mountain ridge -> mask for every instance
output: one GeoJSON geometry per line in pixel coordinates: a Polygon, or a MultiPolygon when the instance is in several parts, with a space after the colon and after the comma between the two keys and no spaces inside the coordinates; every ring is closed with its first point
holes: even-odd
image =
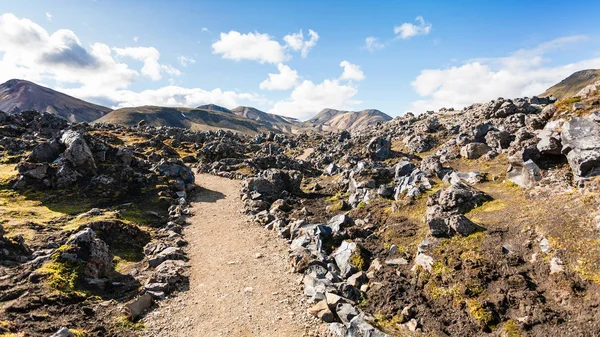
{"type": "Polygon", "coordinates": [[[0,85],[0,110],[10,113],[16,113],[21,111],[32,110],[43,112],[47,112],[61,117],[71,122],[91,122],[109,113],[112,109],[85,101],[52,89],[29,81],[17,79],[12,79],[0,85]]]}

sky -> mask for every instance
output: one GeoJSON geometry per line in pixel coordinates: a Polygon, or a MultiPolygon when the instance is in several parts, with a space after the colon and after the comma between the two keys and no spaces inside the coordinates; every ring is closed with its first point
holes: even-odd
{"type": "Polygon", "coordinates": [[[209,102],[231,108],[241,105],[256,107],[261,110],[304,120],[327,108],[347,110],[378,109],[394,117],[409,111],[417,113],[451,107],[458,108],[500,97],[510,98],[536,95],[576,71],[600,67],[600,24],[588,15],[600,12],[600,1],[486,1],[337,1],[269,1],[132,1],[84,0],[34,1],[0,1],[0,82],[15,78],[30,80],[88,101],[114,108],[147,105],[195,107],[209,102]]]}

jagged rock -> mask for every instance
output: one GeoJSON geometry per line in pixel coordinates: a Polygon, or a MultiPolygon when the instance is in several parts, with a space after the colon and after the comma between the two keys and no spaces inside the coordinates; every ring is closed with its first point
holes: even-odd
{"type": "Polygon", "coordinates": [[[433,148],[434,144],[434,139],[428,134],[422,135],[424,134],[414,134],[407,137],[403,140],[406,146],[412,151],[418,153],[424,152],[429,150],[433,148]]]}
{"type": "Polygon", "coordinates": [[[546,125],[538,134],[539,141],[537,144],[537,148],[541,153],[546,154],[558,155],[561,154],[562,144],[561,145],[560,128],[564,121],[562,120],[557,120],[547,123],[546,125]]]}
{"type": "Polygon", "coordinates": [[[407,161],[402,161],[397,164],[396,165],[394,169],[395,171],[395,178],[393,179],[397,180],[401,179],[401,178],[409,175],[414,169],[414,165],[407,161]]]}
{"type": "Polygon", "coordinates": [[[510,143],[510,135],[508,132],[504,131],[491,130],[486,134],[485,139],[486,143],[491,149],[498,150],[505,149],[509,147],[510,143]]]}
{"type": "Polygon", "coordinates": [[[424,158],[423,159],[421,163],[420,170],[422,171],[429,176],[433,176],[439,174],[443,169],[443,167],[439,157],[437,156],[428,156],[424,158]]]}
{"type": "Polygon", "coordinates": [[[60,141],[66,148],[62,155],[63,158],[74,166],[79,171],[90,174],[95,174],[97,170],[96,164],[92,153],[83,135],[73,130],[68,130],[61,136],[60,141]]]}
{"type": "Polygon", "coordinates": [[[561,135],[561,139],[563,147],[561,152],[566,155],[569,164],[575,175],[580,176],[590,176],[600,174],[600,125],[590,119],[578,117],[574,117],[563,124],[561,135]]]}
{"type": "Polygon", "coordinates": [[[47,163],[39,163],[21,162],[17,167],[20,174],[26,177],[31,178],[38,180],[41,180],[47,177],[48,173],[48,169],[49,167],[47,163]]]}
{"type": "Polygon", "coordinates": [[[353,255],[358,253],[358,249],[360,249],[357,244],[353,242],[343,241],[341,245],[336,250],[332,255],[340,271],[340,275],[345,278],[349,276],[358,269],[353,263],[352,259],[353,255]]]}
{"type": "Polygon", "coordinates": [[[463,181],[469,184],[473,184],[480,183],[486,180],[486,176],[478,172],[463,172],[453,171],[443,176],[443,181],[448,184],[453,185],[459,182],[463,181]]]}
{"type": "Polygon", "coordinates": [[[325,322],[329,323],[334,322],[335,318],[333,313],[330,309],[327,302],[325,301],[320,301],[315,305],[311,308],[309,309],[309,313],[325,322]]]}
{"type": "Polygon", "coordinates": [[[54,139],[49,141],[43,142],[34,147],[31,153],[28,157],[28,162],[41,163],[50,163],[56,160],[59,156],[64,148],[56,139],[54,139]]]}
{"type": "Polygon", "coordinates": [[[64,327],[63,327],[60,329],[54,334],[50,337],[75,337],[75,336],[68,328],[64,327]]]}
{"type": "Polygon", "coordinates": [[[344,226],[350,225],[353,223],[351,218],[344,214],[340,214],[333,217],[329,220],[327,224],[330,229],[331,227],[331,229],[333,233],[338,233],[342,228],[343,230],[344,226]]]}
{"type": "Polygon", "coordinates": [[[354,317],[358,316],[361,312],[355,307],[351,304],[347,303],[339,303],[336,307],[336,313],[340,319],[342,323],[348,327],[350,326],[350,323],[354,317]]]}
{"type": "Polygon", "coordinates": [[[330,163],[325,170],[325,173],[328,175],[334,175],[338,173],[339,169],[339,167],[334,163],[330,163]]]}
{"type": "Polygon", "coordinates": [[[458,182],[448,188],[435,193],[428,198],[426,216],[427,223],[433,236],[452,236],[458,233],[464,236],[467,236],[483,228],[469,220],[463,214],[491,199],[490,197],[466,184],[458,182]]]}
{"type": "Polygon", "coordinates": [[[429,197],[427,204],[428,206],[439,205],[442,211],[449,212],[453,212],[463,214],[487,201],[492,199],[484,193],[462,182],[458,182],[445,189],[438,191],[429,197]]]}
{"type": "Polygon", "coordinates": [[[489,146],[487,144],[483,143],[471,143],[462,147],[460,151],[461,156],[467,159],[476,159],[482,156],[491,150],[489,146]]]}
{"type": "Polygon", "coordinates": [[[59,258],[83,264],[82,275],[91,279],[95,279],[108,276],[110,272],[114,270],[113,257],[109,250],[108,245],[100,239],[96,238],[95,232],[91,228],[86,228],[81,231],[70,236],[65,246],[67,248],[59,252],[59,258]]]}
{"type": "Polygon", "coordinates": [[[168,247],[163,250],[151,256],[148,260],[148,265],[153,268],[159,266],[163,261],[172,260],[181,260],[185,261],[187,259],[180,247],[168,247]]]}
{"type": "Polygon", "coordinates": [[[535,182],[541,180],[542,177],[540,168],[530,159],[521,166],[517,164],[511,164],[507,172],[507,179],[512,182],[522,187],[529,187],[535,184],[535,182]]]}
{"type": "Polygon", "coordinates": [[[365,320],[364,316],[365,315],[361,313],[353,318],[349,323],[347,332],[346,337],[388,337],[390,336],[378,330],[365,320]]]}
{"type": "Polygon", "coordinates": [[[383,160],[389,157],[391,150],[391,142],[385,138],[379,137],[373,137],[369,142],[367,146],[368,151],[371,157],[379,160],[383,160]]]}

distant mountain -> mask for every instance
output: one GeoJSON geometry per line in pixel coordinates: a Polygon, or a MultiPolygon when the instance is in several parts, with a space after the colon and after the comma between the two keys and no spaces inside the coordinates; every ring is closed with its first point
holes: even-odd
{"type": "Polygon", "coordinates": [[[12,79],[0,85],[0,110],[10,113],[14,113],[27,110],[36,110],[42,112],[47,112],[64,118],[72,122],[91,122],[107,114],[112,109],[105,107],[93,104],[36,84],[25,80],[12,79]]]}
{"type": "Polygon", "coordinates": [[[232,111],[231,110],[221,106],[213,104],[205,104],[207,105],[202,105],[197,107],[197,109],[207,110],[212,111],[217,111],[227,113],[232,113],[232,111]]]}
{"type": "Polygon", "coordinates": [[[302,126],[300,121],[296,119],[268,113],[264,112],[252,107],[239,106],[231,110],[232,113],[238,116],[244,117],[248,119],[256,121],[270,128],[284,132],[291,133],[295,132],[302,126]]]}
{"type": "Polygon", "coordinates": [[[304,123],[306,127],[310,127],[325,131],[355,130],[380,122],[385,122],[393,119],[392,117],[378,110],[373,109],[369,109],[356,112],[350,111],[343,111],[332,109],[324,109],[318,114],[304,123]]]}
{"type": "Polygon", "coordinates": [[[574,73],[557,84],[551,87],[539,96],[553,96],[559,100],[562,100],[573,97],[578,95],[582,89],[593,84],[600,85],[600,69],[589,69],[580,71],[574,73]]]}
{"type": "Polygon", "coordinates": [[[255,121],[229,113],[214,110],[196,109],[176,107],[142,106],[140,107],[124,108],[113,111],[96,121],[117,124],[127,126],[132,126],[136,125],[143,120],[149,125],[156,126],[166,126],[184,128],[195,130],[211,130],[224,129],[248,133],[255,133],[273,131],[278,131],[255,121]]]}

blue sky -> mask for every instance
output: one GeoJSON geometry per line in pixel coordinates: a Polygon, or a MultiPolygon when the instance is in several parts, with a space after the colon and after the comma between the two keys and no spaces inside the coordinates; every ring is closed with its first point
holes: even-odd
{"type": "Polygon", "coordinates": [[[502,96],[511,97],[537,94],[574,71],[589,68],[600,68],[600,25],[584,13],[600,13],[600,2],[516,1],[253,1],[83,1],[16,1],[3,3],[0,12],[0,82],[14,77],[28,79],[94,102],[114,107],[149,104],[191,106],[212,102],[232,108],[238,105],[251,105],[266,111],[305,119],[325,108],[356,110],[377,108],[393,116],[408,111],[420,112],[451,106],[456,108],[502,96]],[[266,82],[270,73],[275,75],[273,81],[266,82]]]}

